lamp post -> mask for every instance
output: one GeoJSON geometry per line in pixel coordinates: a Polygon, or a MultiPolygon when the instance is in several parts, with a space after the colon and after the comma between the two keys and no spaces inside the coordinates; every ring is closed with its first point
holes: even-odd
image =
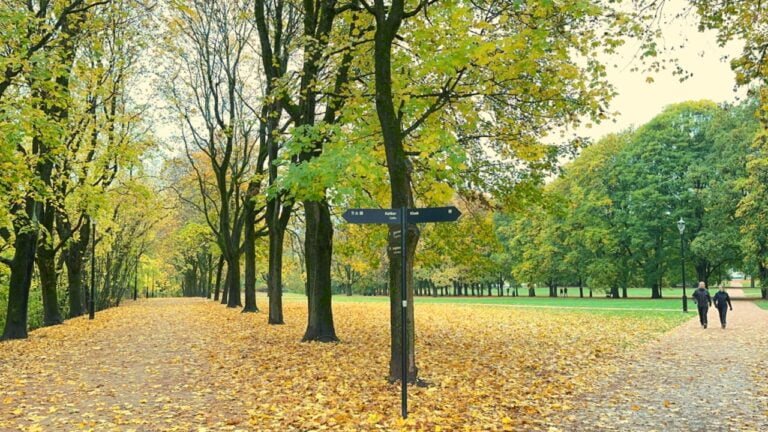
{"type": "Polygon", "coordinates": [[[96,293],[95,286],[95,258],[96,236],[96,224],[93,220],[92,227],[92,233],[93,237],[92,241],[91,262],[91,279],[89,313],[89,319],[92,320],[95,318],[95,303],[96,299],[95,297],[96,293]]]}
{"type": "Polygon", "coordinates": [[[680,234],[681,266],[682,270],[682,280],[683,290],[682,299],[683,313],[688,311],[686,290],[685,267],[684,242],[685,221],[681,217],[677,224],[678,229],[680,234]]]}
{"type": "Polygon", "coordinates": [[[137,256],[137,260],[135,265],[134,284],[133,300],[136,301],[138,296],[138,279],[139,261],[140,257],[137,256]]]}

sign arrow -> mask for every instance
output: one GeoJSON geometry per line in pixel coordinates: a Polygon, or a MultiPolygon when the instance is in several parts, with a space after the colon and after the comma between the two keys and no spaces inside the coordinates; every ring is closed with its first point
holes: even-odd
{"type": "Polygon", "coordinates": [[[408,223],[418,223],[441,222],[451,222],[455,221],[460,217],[461,213],[455,206],[449,206],[449,207],[421,208],[407,209],[407,217],[408,223]]]}
{"type": "Polygon", "coordinates": [[[407,283],[407,272],[403,270],[407,268],[407,250],[406,233],[408,223],[449,222],[455,221],[460,217],[461,213],[455,206],[448,207],[409,209],[403,206],[399,209],[348,209],[342,216],[348,222],[354,224],[379,224],[400,225],[400,229],[390,233],[391,238],[400,239],[400,246],[392,245],[387,248],[392,252],[400,252],[401,256],[400,293],[402,307],[401,316],[401,333],[400,338],[401,350],[401,406],[403,418],[407,418],[407,350],[408,305],[406,289],[407,283]]]}
{"type": "Polygon", "coordinates": [[[354,224],[401,224],[401,209],[349,209],[341,216],[348,222],[354,224]]]}

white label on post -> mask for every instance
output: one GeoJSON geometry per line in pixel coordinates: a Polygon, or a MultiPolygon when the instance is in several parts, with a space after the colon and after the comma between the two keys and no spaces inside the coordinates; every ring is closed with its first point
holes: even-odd
{"type": "Polygon", "coordinates": [[[407,307],[407,300],[403,300],[402,303],[402,305],[404,308],[407,307]]]}

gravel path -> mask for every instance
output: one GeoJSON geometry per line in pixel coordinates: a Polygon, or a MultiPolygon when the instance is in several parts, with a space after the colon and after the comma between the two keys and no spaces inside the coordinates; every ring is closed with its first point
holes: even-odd
{"type": "MultiPolygon", "coordinates": [[[[209,330],[200,328],[194,320],[210,308],[203,299],[153,299],[134,302],[129,301],[119,307],[97,312],[95,321],[87,321],[86,316],[66,321],[63,325],[39,329],[33,332],[28,340],[2,342],[0,348],[8,362],[0,361],[0,432],[46,432],[82,430],[152,432],[162,429],[166,430],[174,425],[203,424],[213,414],[197,408],[211,406],[215,399],[211,392],[195,392],[193,384],[206,379],[206,350],[199,338],[209,330]],[[142,319],[137,326],[136,317],[142,319]]],[[[179,431],[193,430],[181,425],[179,431]]]]}
{"type": "MultiPolygon", "coordinates": [[[[577,431],[768,431],[768,393],[766,383],[768,367],[768,311],[762,310],[752,302],[734,301],[734,310],[729,312],[727,329],[721,329],[716,309],[710,308],[708,316],[709,329],[702,329],[697,316],[657,341],[632,352],[614,364],[616,370],[601,378],[595,391],[579,398],[567,416],[553,426],[554,430],[577,431]]],[[[734,289],[731,296],[739,296],[744,294],[734,289]]]]}

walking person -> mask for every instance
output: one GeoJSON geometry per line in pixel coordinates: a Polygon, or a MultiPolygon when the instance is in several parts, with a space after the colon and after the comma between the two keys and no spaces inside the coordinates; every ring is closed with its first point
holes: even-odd
{"type": "Polygon", "coordinates": [[[718,309],[721,325],[724,330],[726,327],[726,317],[728,309],[733,310],[730,297],[723,286],[721,286],[718,292],[714,295],[713,300],[714,306],[718,309]]]}
{"type": "Polygon", "coordinates": [[[704,282],[700,280],[698,289],[693,293],[693,298],[698,307],[698,311],[701,325],[705,330],[707,327],[707,315],[709,306],[711,306],[712,302],[711,297],[709,293],[704,282]]]}

